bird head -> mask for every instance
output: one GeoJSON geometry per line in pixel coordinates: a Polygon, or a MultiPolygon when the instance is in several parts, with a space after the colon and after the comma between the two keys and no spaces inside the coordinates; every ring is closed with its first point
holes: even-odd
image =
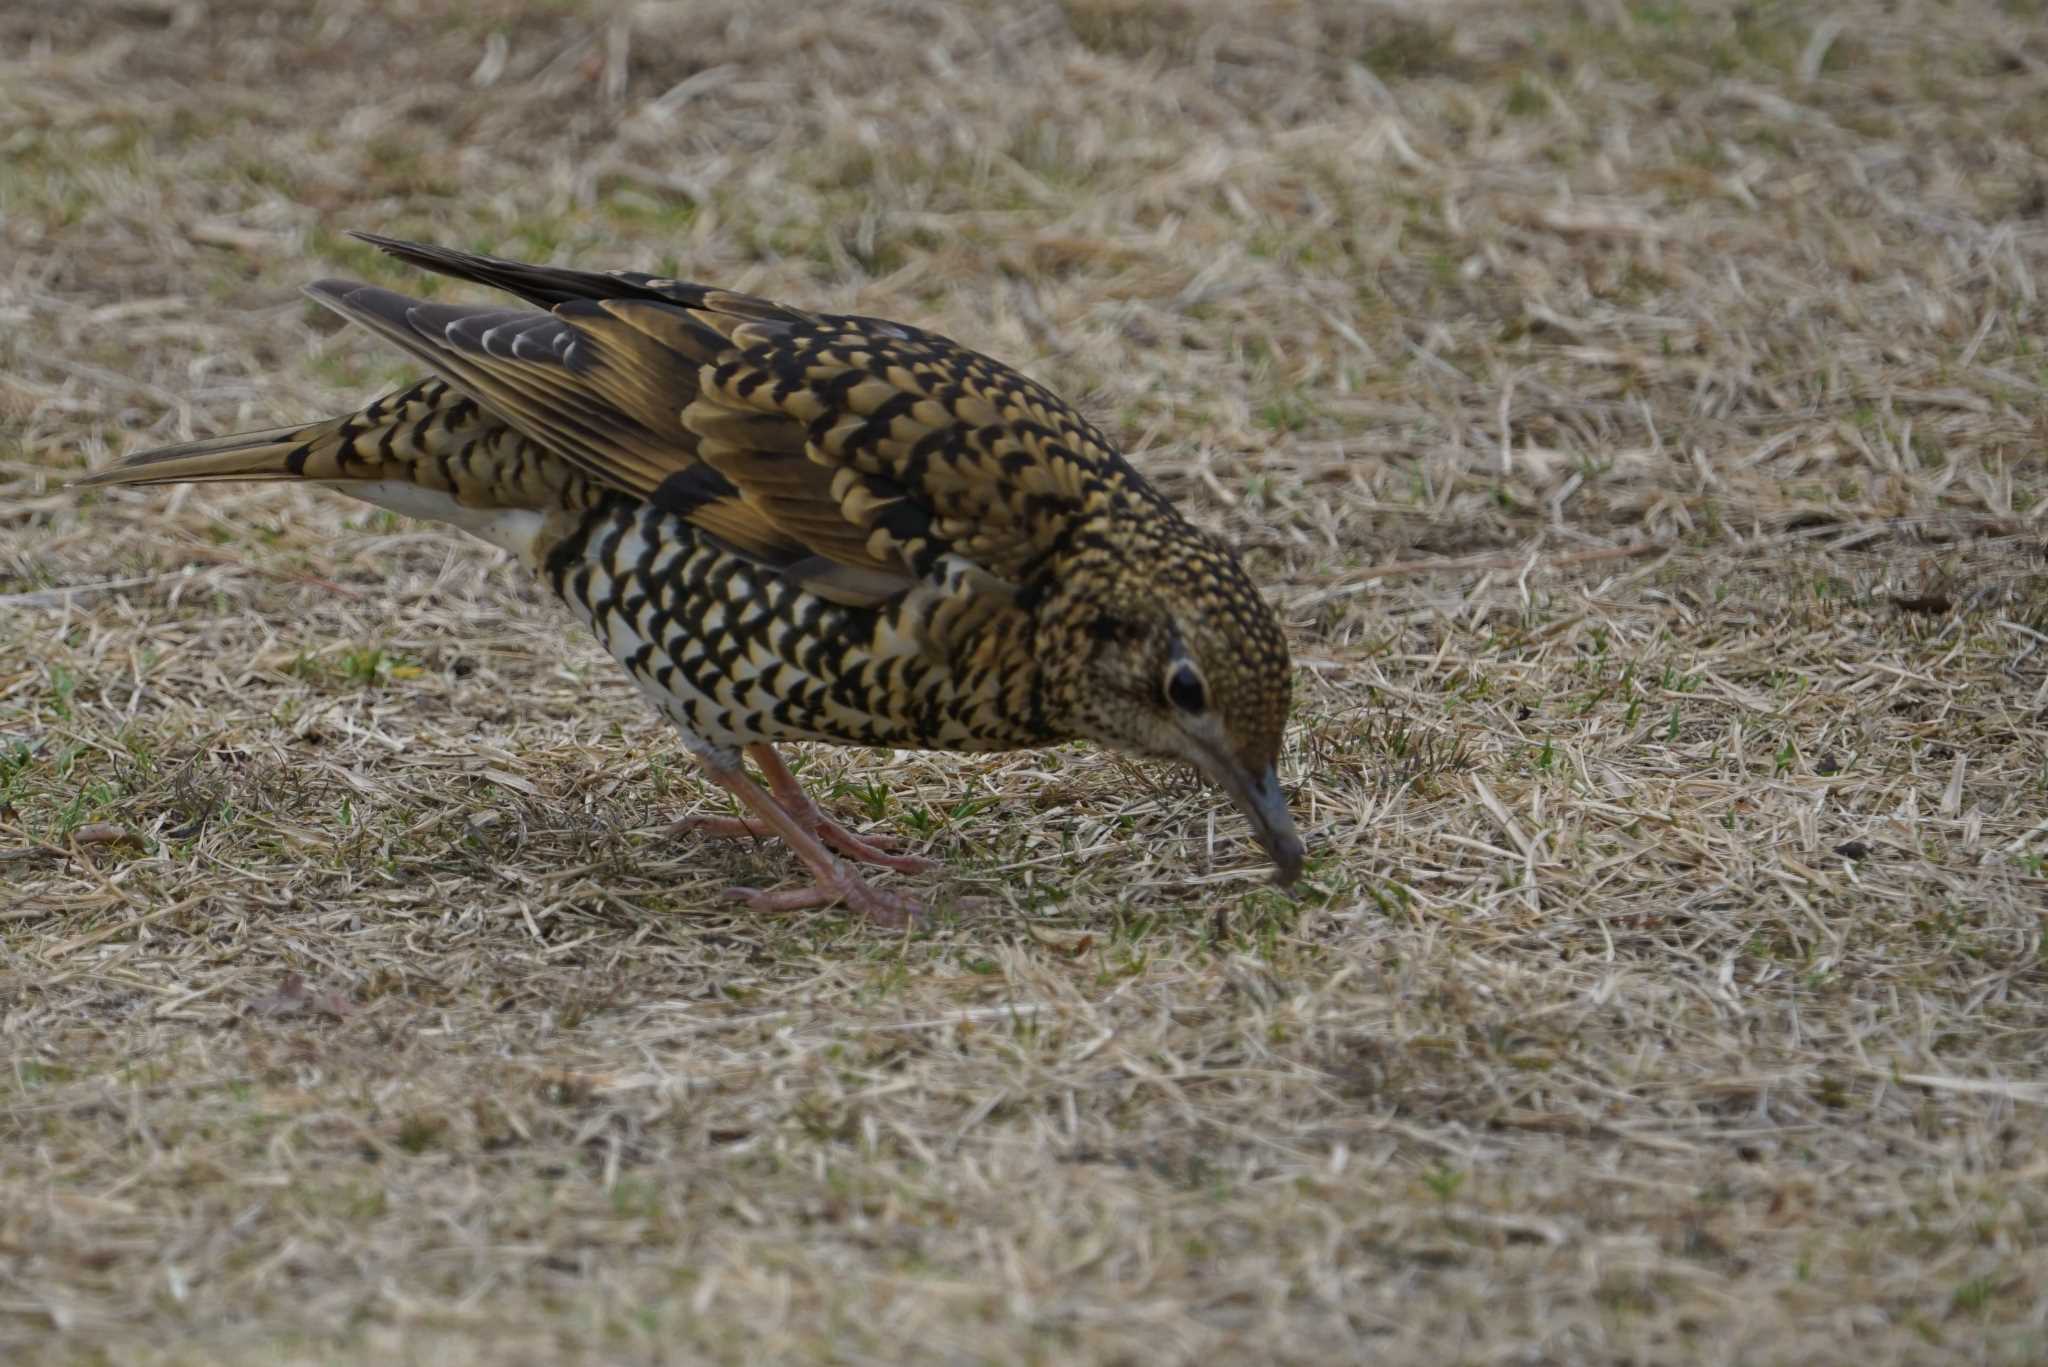
{"type": "Polygon", "coordinates": [[[1229,548],[1185,524],[1174,535],[1099,557],[1092,573],[1074,576],[1081,590],[1066,603],[1082,666],[1069,676],[1069,718],[1075,733],[1117,749],[1189,763],[1229,795],[1275,863],[1280,884],[1292,884],[1301,872],[1305,852],[1277,778],[1276,763],[1290,706],[1291,663],[1279,622],[1229,548]]]}

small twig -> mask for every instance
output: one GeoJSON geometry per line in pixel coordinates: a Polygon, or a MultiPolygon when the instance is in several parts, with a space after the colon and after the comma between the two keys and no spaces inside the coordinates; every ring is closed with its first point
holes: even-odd
{"type": "Polygon", "coordinates": [[[1668,543],[1647,542],[1627,546],[1602,548],[1535,559],[1525,555],[1497,556],[1398,561],[1360,571],[1339,585],[1313,593],[1295,601],[1292,606],[1305,607],[1361,592],[1380,579],[1438,572],[1453,573],[1472,571],[1523,571],[1527,568],[1551,570],[1598,562],[1639,557],[1674,549],[1668,543]]]}
{"type": "Polygon", "coordinates": [[[178,576],[182,571],[175,570],[161,573],[39,590],[0,595],[0,607],[32,607],[59,606],[73,596],[104,592],[147,584],[178,576]]]}
{"type": "Polygon", "coordinates": [[[127,931],[137,929],[187,909],[205,900],[213,894],[206,890],[171,905],[100,928],[46,949],[39,956],[44,962],[52,962],[77,951],[127,931]]]}
{"type": "Polygon", "coordinates": [[[360,601],[364,597],[363,593],[332,580],[303,571],[274,568],[253,563],[245,558],[220,548],[199,545],[179,541],[175,543],[180,553],[267,577],[304,583],[341,596],[360,601]]]}

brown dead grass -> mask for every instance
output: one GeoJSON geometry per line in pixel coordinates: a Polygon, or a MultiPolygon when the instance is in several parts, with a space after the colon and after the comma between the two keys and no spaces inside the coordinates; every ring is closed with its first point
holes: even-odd
{"type": "Polygon", "coordinates": [[[2048,364],[2048,47],[2038,3],[1360,5],[1197,0],[641,5],[15,1],[0,12],[0,1276],[0,1346],[12,1361],[830,1361],[2036,1362],[2048,1355],[2048,982],[2041,955],[2048,847],[2048,364]],[[1194,515],[1239,540],[1294,627],[1302,694],[1288,774],[1315,859],[1298,902],[1267,890],[1235,818],[1173,778],[1081,750],[1000,759],[808,753],[835,805],[950,860],[943,925],[901,942],[832,916],[736,916],[718,887],[793,876],[784,854],[669,838],[666,822],[715,802],[608,662],[488,549],[327,496],[280,489],[70,496],[60,480],[131,445],[334,412],[404,372],[293,293],[318,274],[398,275],[337,232],[354,225],[590,266],[639,265],[938,326],[1081,397],[1194,515]]]}

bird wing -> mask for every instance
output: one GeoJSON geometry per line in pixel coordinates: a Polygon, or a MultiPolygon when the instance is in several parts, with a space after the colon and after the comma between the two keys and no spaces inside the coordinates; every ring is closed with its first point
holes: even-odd
{"type": "Polygon", "coordinates": [[[760,489],[781,523],[793,526],[816,511],[767,486],[778,471],[756,459],[766,433],[801,433],[805,462],[830,480],[805,485],[798,496],[807,501],[822,491],[842,519],[860,529],[867,553],[925,575],[939,555],[961,555],[998,577],[1021,584],[1090,513],[1120,498],[1158,499],[1097,429],[1043,386],[942,336],[883,320],[848,316],[735,318],[727,331],[732,348],[703,372],[700,394],[683,415],[705,462],[740,488],[760,489]]]}
{"type": "Polygon", "coordinates": [[[741,551],[785,569],[839,600],[872,604],[932,578],[946,556],[965,560],[974,572],[939,575],[962,593],[1013,595],[1092,507],[1127,496],[1159,501],[1098,431],[1044,387],[939,335],[879,319],[813,314],[742,294],[649,275],[559,270],[371,236],[372,243],[413,264],[515,293],[544,312],[423,303],[374,287],[324,281],[310,288],[316,298],[391,340],[597,481],[664,505],[741,551]]]}

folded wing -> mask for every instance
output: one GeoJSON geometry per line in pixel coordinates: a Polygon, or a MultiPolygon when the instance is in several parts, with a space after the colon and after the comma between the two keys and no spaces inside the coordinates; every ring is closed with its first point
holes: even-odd
{"type": "MultiPolygon", "coordinates": [[[[311,286],[313,297],[392,341],[503,419],[604,484],[662,504],[741,552],[795,575],[840,601],[869,604],[941,579],[953,594],[1014,597],[1094,505],[1156,497],[1094,428],[1042,386],[941,336],[882,320],[808,313],[742,294],[647,275],[560,270],[369,236],[391,254],[423,267],[511,292],[538,308],[512,310],[419,302],[388,290],[333,280],[311,286]]],[[[1002,604],[989,601],[967,617],[978,620],[1002,604]]]]}

